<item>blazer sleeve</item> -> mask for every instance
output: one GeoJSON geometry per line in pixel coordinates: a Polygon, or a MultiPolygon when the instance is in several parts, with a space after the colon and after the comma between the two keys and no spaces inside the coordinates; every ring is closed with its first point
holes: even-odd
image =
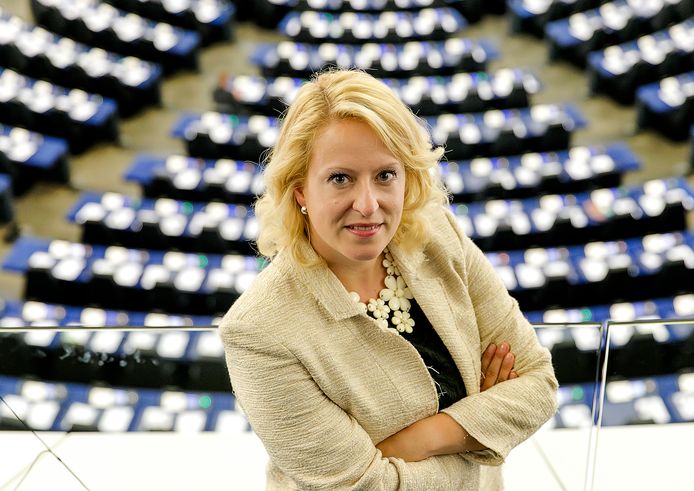
{"type": "Polygon", "coordinates": [[[413,489],[461,489],[465,478],[470,475],[472,464],[459,455],[433,457],[419,462],[407,463],[400,459],[384,458],[365,431],[355,419],[330,400],[322,391],[299,360],[277,339],[250,325],[235,321],[224,320],[220,326],[231,383],[237,400],[245,412],[252,427],[263,443],[273,463],[302,489],[371,489],[390,490],[413,489]]]}
{"type": "Polygon", "coordinates": [[[454,216],[447,209],[446,214],[462,245],[464,270],[463,275],[474,310],[481,342],[480,351],[492,343],[508,342],[515,356],[515,369],[519,375],[517,379],[505,381],[483,392],[472,393],[442,411],[452,417],[470,434],[489,449],[466,454],[467,458],[485,465],[501,465],[511,449],[529,437],[557,411],[556,395],[558,384],[554,374],[549,351],[540,345],[533,328],[520,311],[517,301],[511,297],[494,268],[481,251],[459,228],[454,216]]]}

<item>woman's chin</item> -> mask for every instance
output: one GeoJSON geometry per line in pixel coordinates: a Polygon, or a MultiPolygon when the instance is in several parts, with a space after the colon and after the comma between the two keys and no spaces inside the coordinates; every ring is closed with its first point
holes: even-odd
{"type": "Polygon", "coordinates": [[[345,256],[351,260],[357,262],[365,262],[372,261],[378,258],[381,254],[386,245],[376,244],[371,244],[367,246],[355,247],[348,251],[345,251],[345,256]]]}

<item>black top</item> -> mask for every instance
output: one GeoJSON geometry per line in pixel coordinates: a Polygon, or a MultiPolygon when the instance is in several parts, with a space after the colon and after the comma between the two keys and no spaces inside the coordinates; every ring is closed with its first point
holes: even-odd
{"type": "Polygon", "coordinates": [[[415,322],[412,333],[399,333],[416,348],[428,369],[436,385],[439,399],[439,410],[443,409],[463,398],[467,395],[463,379],[450,353],[416,301],[412,298],[410,314],[415,322]]]}

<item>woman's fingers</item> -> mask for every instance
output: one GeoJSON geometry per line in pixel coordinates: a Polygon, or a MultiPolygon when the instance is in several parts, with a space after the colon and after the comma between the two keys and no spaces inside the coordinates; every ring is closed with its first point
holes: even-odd
{"type": "Polygon", "coordinates": [[[481,361],[481,373],[484,375],[485,374],[497,349],[496,345],[492,343],[487,348],[484,352],[481,361]]]}
{"type": "Polygon", "coordinates": [[[500,374],[501,368],[505,357],[510,351],[510,347],[508,343],[502,342],[496,350],[487,368],[487,370],[483,371],[483,379],[480,390],[483,391],[495,385],[500,374]]]}
{"type": "Polygon", "coordinates": [[[500,370],[497,379],[497,383],[502,382],[508,380],[512,371],[515,362],[515,358],[512,352],[508,352],[504,357],[502,361],[500,370]]]}
{"type": "Polygon", "coordinates": [[[515,362],[515,356],[512,352],[508,343],[504,342],[497,347],[494,343],[490,344],[483,354],[481,362],[482,374],[482,379],[480,385],[480,390],[484,391],[501,382],[518,378],[518,374],[513,370],[515,362]]]}

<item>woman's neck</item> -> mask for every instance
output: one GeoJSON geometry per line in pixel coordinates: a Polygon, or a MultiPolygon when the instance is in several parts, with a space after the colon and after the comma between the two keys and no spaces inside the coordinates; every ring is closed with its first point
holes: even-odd
{"type": "Polygon", "coordinates": [[[382,254],[373,261],[366,263],[357,267],[344,265],[332,264],[327,265],[335,275],[349,292],[353,291],[359,294],[362,302],[368,303],[369,299],[378,297],[379,292],[384,288],[384,280],[386,276],[386,271],[382,264],[383,258],[382,254]]]}

